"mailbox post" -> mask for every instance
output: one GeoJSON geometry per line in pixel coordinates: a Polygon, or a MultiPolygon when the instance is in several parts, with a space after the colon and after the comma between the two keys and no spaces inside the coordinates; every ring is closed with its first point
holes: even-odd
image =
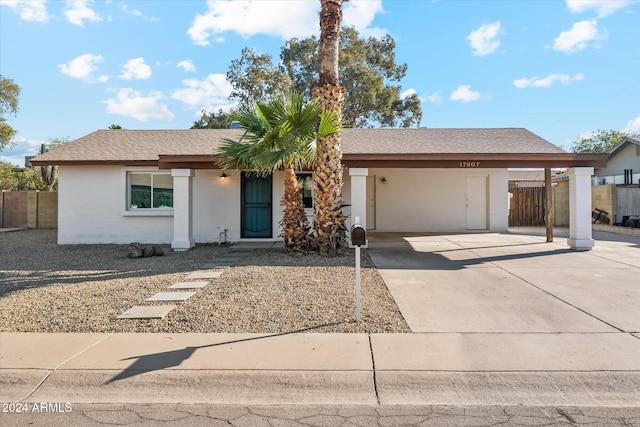
{"type": "Polygon", "coordinates": [[[356,320],[359,324],[361,318],[360,314],[361,308],[361,265],[361,259],[360,252],[361,246],[366,245],[366,231],[364,227],[359,224],[359,217],[355,217],[355,222],[352,226],[350,232],[350,237],[351,243],[355,248],[355,257],[356,279],[356,287],[355,291],[356,295],[356,320]]]}

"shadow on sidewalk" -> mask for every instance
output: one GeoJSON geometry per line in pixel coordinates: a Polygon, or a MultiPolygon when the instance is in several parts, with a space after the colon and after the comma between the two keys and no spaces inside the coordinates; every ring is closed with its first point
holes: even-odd
{"type": "Polygon", "coordinates": [[[145,373],[162,370],[181,365],[183,361],[187,360],[193,355],[196,350],[210,347],[214,347],[232,344],[252,341],[289,335],[341,324],[346,322],[335,322],[296,330],[292,331],[255,337],[235,340],[201,346],[192,347],[164,352],[130,357],[122,360],[135,360],[130,366],[104,384],[110,384],[115,382],[121,380],[145,373]]]}

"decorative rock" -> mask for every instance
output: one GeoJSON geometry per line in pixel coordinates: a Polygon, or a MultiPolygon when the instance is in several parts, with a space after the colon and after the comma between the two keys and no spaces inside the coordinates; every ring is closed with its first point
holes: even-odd
{"type": "Polygon", "coordinates": [[[132,243],[126,249],[128,258],[139,258],[143,256],[143,253],[142,249],[138,243],[132,243]]]}
{"type": "Polygon", "coordinates": [[[135,258],[150,257],[155,255],[160,256],[164,256],[164,250],[160,246],[154,245],[141,245],[138,243],[131,243],[127,248],[127,258],[135,258]]]}
{"type": "Polygon", "coordinates": [[[151,245],[144,245],[142,249],[142,257],[150,257],[154,255],[154,247],[151,245]]]}

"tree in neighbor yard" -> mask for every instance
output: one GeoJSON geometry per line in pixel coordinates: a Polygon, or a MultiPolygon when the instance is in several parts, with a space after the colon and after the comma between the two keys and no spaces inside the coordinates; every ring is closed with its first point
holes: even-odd
{"type": "Polygon", "coordinates": [[[15,135],[16,131],[14,128],[7,124],[6,114],[17,115],[18,107],[18,100],[20,92],[20,87],[11,79],[5,78],[0,73],[0,151],[10,144],[11,138],[15,135]]]}
{"type": "Polygon", "coordinates": [[[640,138],[640,135],[636,134],[631,134],[626,132],[614,130],[604,130],[598,129],[592,133],[590,137],[581,137],[573,141],[571,149],[572,153],[608,153],[626,137],[640,138]]]}
{"type": "Polygon", "coordinates": [[[239,122],[240,128],[246,131],[239,141],[227,139],[221,144],[218,163],[224,168],[251,171],[260,174],[267,174],[279,169],[284,169],[284,193],[281,203],[283,207],[283,218],[280,223],[286,251],[308,252],[309,248],[309,227],[300,193],[295,171],[312,164],[315,158],[315,148],[316,138],[329,136],[339,130],[334,115],[324,114],[316,99],[305,104],[302,94],[291,93],[285,97],[276,98],[267,103],[242,104],[229,113],[230,118],[239,122]]]}
{"type": "MultiPolygon", "coordinates": [[[[41,176],[44,184],[44,189],[47,191],[53,191],[58,179],[58,165],[46,165],[40,167],[41,176]]],[[[43,144],[39,154],[43,154],[44,152],[52,150],[70,141],[68,137],[64,137],[62,138],[49,138],[47,144],[43,144]]]]}
{"type": "MultiPolygon", "coordinates": [[[[417,93],[403,94],[400,83],[407,73],[408,64],[396,64],[395,41],[391,36],[362,38],[354,27],[345,27],[340,30],[339,41],[340,56],[338,67],[340,83],[347,91],[343,112],[342,122],[345,127],[405,127],[418,126],[422,118],[421,103],[417,93]]],[[[290,38],[281,48],[279,64],[274,64],[270,55],[258,53],[250,48],[244,48],[239,59],[233,60],[227,73],[227,79],[233,87],[230,99],[239,102],[266,101],[290,90],[302,93],[309,99],[313,98],[312,89],[318,85],[320,64],[319,39],[313,36],[305,39],[290,38]]],[[[207,118],[203,112],[202,120],[207,118]]]]}
{"type": "Polygon", "coordinates": [[[36,168],[19,168],[7,162],[0,161],[0,190],[14,191],[19,190],[43,190],[45,187],[39,172],[36,168]]]}
{"type": "MultiPolygon", "coordinates": [[[[342,211],[342,196],[343,176],[341,136],[339,132],[327,136],[319,137],[317,143],[315,167],[313,176],[315,196],[314,217],[314,246],[323,254],[337,254],[340,248],[344,245],[346,238],[345,216],[342,211]]],[[[339,85],[339,74],[338,70],[339,54],[339,37],[342,14],[341,6],[344,0],[321,0],[320,25],[320,62],[319,85],[312,91],[324,110],[335,116],[337,120],[341,120],[342,108],[347,91],[339,85]]]]}
{"type": "Polygon", "coordinates": [[[218,113],[213,112],[209,113],[203,108],[201,118],[194,122],[190,129],[227,129],[231,128],[231,120],[230,116],[221,109],[218,110],[218,113]]]}

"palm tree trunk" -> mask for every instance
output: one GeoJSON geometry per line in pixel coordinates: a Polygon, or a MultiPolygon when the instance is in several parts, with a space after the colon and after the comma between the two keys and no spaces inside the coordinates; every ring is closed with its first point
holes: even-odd
{"type": "Polygon", "coordinates": [[[310,229],[299,189],[294,167],[286,167],[284,171],[284,193],[281,202],[281,206],[283,206],[283,218],[280,223],[282,230],[280,237],[284,239],[284,244],[286,252],[307,252],[309,249],[309,231],[310,229]]]}
{"type": "MultiPolygon", "coordinates": [[[[342,153],[340,132],[328,137],[318,139],[314,172],[315,207],[314,212],[314,233],[316,237],[315,245],[321,253],[336,254],[345,239],[345,217],[342,212],[342,153]]],[[[321,0],[320,25],[320,77],[319,86],[314,89],[314,94],[327,112],[335,112],[337,117],[341,117],[342,107],[346,93],[345,89],[339,86],[338,64],[339,54],[339,34],[342,15],[341,6],[344,0],[321,0]]]]}

